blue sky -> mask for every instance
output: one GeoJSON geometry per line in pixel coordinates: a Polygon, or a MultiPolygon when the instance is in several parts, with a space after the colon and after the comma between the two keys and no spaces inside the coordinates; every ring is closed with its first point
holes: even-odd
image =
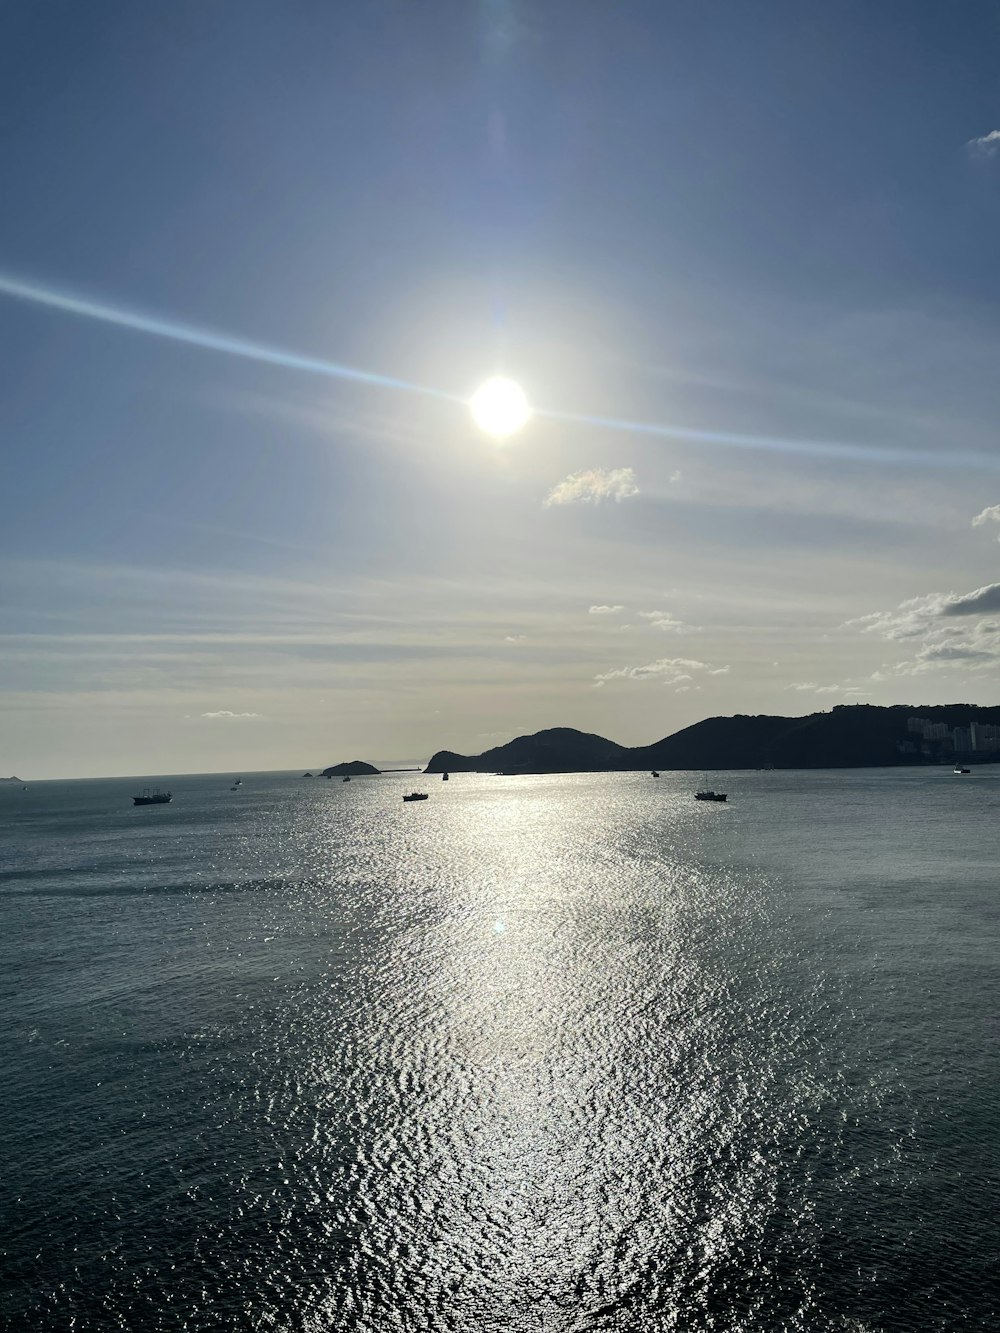
{"type": "Polygon", "coordinates": [[[968,596],[998,582],[1000,270],[993,260],[1000,213],[1000,11],[994,4],[468,3],[83,5],[42,1],[5,10],[0,45],[0,378],[0,769],[30,776],[308,766],[347,757],[417,759],[440,747],[472,751],[541,725],[574,725],[627,742],[649,741],[711,713],[808,711],[842,701],[994,702],[1000,647],[996,598],[968,596]],[[502,445],[477,432],[461,400],[498,369],[521,381],[541,414],[502,445]],[[321,362],[439,391],[439,396],[322,372],[321,362]],[[265,350],[260,358],[218,349],[219,338],[265,350]]]}

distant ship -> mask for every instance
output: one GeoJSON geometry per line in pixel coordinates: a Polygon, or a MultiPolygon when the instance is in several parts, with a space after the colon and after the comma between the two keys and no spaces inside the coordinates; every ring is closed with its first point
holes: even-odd
{"type": "Polygon", "coordinates": [[[658,771],[654,770],[651,771],[651,776],[654,778],[658,778],[660,775],[658,771]]]}
{"type": "Polygon", "coordinates": [[[968,775],[971,773],[971,769],[965,767],[961,767],[956,765],[953,770],[954,774],[959,775],[968,775]]]}
{"type": "Polygon", "coordinates": [[[443,781],[448,781],[450,776],[448,772],[447,771],[443,773],[442,778],[443,781]]]}
{"type": "Polygon", "coordinates": [[[402,799],[405,802],[411,802],[427,800],[429,796],[425,793],[414,792],[404,795],[402,799]]]}
{"type": "Polygon", "coordinates": [[[172,793],[168,792],[164,792],[158,789],[154,791],[146,787],[141,794],[133,795],[133,801],[135,806],[140,806],[169,803],[172,798],[172,793]]]}

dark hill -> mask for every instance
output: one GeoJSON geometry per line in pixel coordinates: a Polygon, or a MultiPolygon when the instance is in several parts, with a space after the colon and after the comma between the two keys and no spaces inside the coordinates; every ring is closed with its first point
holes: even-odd
{"type": "Polygon", "coordinates": [[[611,770],[633,766],[626,762],[630,753],[627,748],[598,736],[581,732],[571,728],[553,728],[528,736],[519,737],[506,744],[489,750],[478,756],[465,756],[447,751],[440,751],[432,757],[425,771],[429,773],[475,771],[514,773],[537,773],[611,770]]]}
{"type": "MultiPolygon", "coordinates": [[[[558,728],[524,736],[473,757],[442,750],[433,756],[425,771],[530,773],[662,769],[820,768],[883,766],[936,762],[955,753],[944,743],[923,744],[908,728],[909,719],[917,717],[953,728],[967,725],[972,721],[1000,725],[1000,706],[955,705],[909,706],[840,705],[827,712],[800,717],[741,715],[706,719],[648,746],[630,748],[569,728],[558,728]]],[[[985,752],[981,758],[1000,761],[1000,752],[985,752]]]]}
{"type": "Polygon", "coordinates": [[[321,776],[325,777],[342,776],[356,776],[379,775],[381,771],[372,765],[360,760],[355,760],[338,764],[323,770],[321,776]]]}
{"type": "Polygon", "coordinates": [[[760,715],[710,718],[635,753],[643,756],[642,766],[670,769],[785,767],[795,768],[885,766],[901,762],[900,744],[908,740],[907,719],[915,715],[913,709],[850,705],[800,718],[760,715]]]}

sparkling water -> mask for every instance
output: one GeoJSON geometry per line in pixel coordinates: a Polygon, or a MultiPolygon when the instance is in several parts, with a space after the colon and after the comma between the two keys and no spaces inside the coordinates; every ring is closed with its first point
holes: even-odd
{"type": "Polygon", "coordinates": [[[958,777],[946,769],[711,774],[729,804],[695,803],[699,774],[417,778],[429,801],[403,804],[414,774],[333,783],[284,774],[205,777],[148,778],[174,791],[171,805],[132,808],[133,780],[58,782],[0,789],[0,985],[3,1003],[0,1328],[15,1330],[291,1331],[375,1330],[855,1330],[989,1329],[1000,1324],[1000,1098],[997,832],[1000,768],[958,777]]]}

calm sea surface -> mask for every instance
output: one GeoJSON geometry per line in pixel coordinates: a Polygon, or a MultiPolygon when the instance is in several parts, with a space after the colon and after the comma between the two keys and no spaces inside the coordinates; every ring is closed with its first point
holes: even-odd
{"type": "Polygon", "coordinates": [[[692,774],[419,778],[429,802],[403,805],[412,775],[339,783],[278,774],[248,775],[237,793],[226,777],[173,777],[171,806],[133,809],[131,780],[44,783],[0,789],[0,1247],[0,1326],[5,1330],[302,1330],[755,1330],[952,1330],[1000,1326],[999,767],[956,778],[947,770],[712,775],[731,795],[727,807],[694,803],[692,774]]]}

